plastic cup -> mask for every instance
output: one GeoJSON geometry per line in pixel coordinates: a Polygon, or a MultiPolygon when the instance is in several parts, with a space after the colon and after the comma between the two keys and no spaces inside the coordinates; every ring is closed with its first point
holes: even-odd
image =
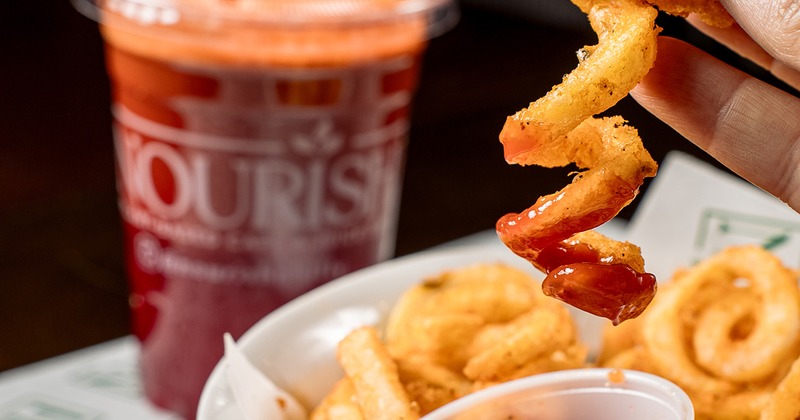
{"type": "Polygon", "coordinates": [[[411,102],[426,41],[452,27],[458,16],[452,0],[72,0],[76,8],[97,21],[106,45],[107,70],[112,84],[115,146],[117,153],[119,204],[124,227],[133,329],[141,341],[141,369],[145,393],[153,403],[193,419],[204,382],[223,353],[223,332],[237,337],[266,314],[299,295],[339,276],[392,257],[411,102]]]}
{"type": "Polygon", "coordinates": [[[694,420],[694,410],[689,397],[677,386],[661,377],[637,371],[605,369],[598,368],[561,371],[533,376],[493,386],[450,403],[426,415],[422,420],[467,420],[545,419],[576,420],[590,419],[597,420],[694,420]]]}

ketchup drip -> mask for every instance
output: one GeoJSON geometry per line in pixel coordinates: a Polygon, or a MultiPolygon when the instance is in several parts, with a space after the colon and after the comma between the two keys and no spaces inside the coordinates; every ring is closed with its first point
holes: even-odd
{"type": "Polygon", "coordinates": [[[649,273],[640,273],[626,264],[616,263],[612,261],[602,261],[598,253],[586,244],[561,241],[542,249],[533,262],[538,267],[544,270],[547,275],[542,286],[545,294],[592,314],[610,319],[615,326],[628,319],[634,318],[641,314],[655,296],[657,285],[655,276],[649,273]]]}

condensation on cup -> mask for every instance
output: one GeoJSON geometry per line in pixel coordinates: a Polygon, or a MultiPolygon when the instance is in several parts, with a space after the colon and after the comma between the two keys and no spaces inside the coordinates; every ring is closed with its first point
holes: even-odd
{"type": "Polygon", "coordinates": [[[123,221],[134,333],[142,341],[140,363],[145,394],[157,405],[192,419],[204,382],[223,352],[223,332],[237,337],[257,320],[295,297],[334,278],[392,256],[412,97],[427,40],[453,27],[458,17],[452,0],[72,0],[75,7],[98,22],[106,47],[107,70],[111,80],[120,213],[123,221]]]}

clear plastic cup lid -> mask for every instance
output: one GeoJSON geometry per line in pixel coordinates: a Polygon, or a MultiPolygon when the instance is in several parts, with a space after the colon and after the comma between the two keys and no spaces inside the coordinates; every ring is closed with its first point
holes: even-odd
{"type": "Polygon", "coordinates": [[[222,24],[282,26],[288,28],[312,25],[317,26],[372,25],[424,18],[427,23],[427,37],[431,38],[440,35],[453,27],[458,19],[458,11],[454,0],[71,0],[78,11],[100,23],[106,23],[111,15],[139,25],[169,26],[188,21],[222,24]]]}

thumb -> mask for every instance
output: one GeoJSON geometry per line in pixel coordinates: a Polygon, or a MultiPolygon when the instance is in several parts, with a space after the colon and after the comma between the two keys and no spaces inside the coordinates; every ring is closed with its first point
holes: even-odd
{"type": "Polygon", "coordinates": [[[788,66],[800,71],[800,16],[800,0],[720,0],[741,27],[772,56],[788,66]]]}

